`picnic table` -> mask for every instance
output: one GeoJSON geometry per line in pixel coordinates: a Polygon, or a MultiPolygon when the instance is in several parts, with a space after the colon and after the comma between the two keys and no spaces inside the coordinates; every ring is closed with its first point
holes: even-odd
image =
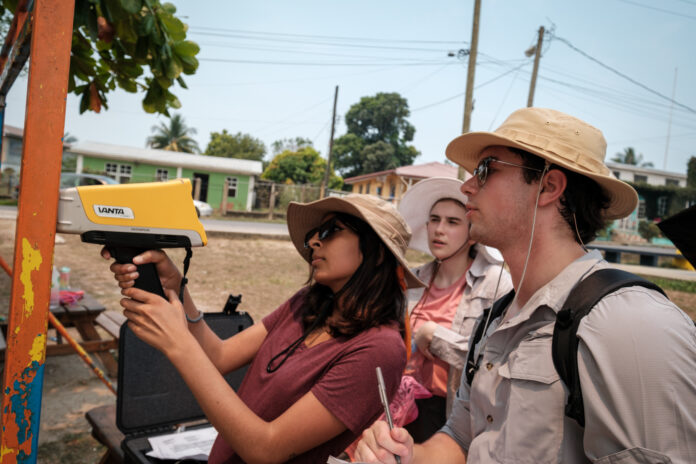
{"type": "MultiPolygon", "coordinates": [[[[51,309],[52,314],[66,327],[75,327],[82,340],[77,340],[86,352],[95,354],[104,367],[107,374],[114,379],[117,375],[119,365],[110,351],[118,348],[118,331],[125,317],[120,313],[113,311],[105,311],[105,307],[97,300],[85,292],[82,298],[72,303],[62,303],[56,307],[51,309]],[[103,339],[97,328],[98,326],[105,330],[109,336],[103,339]]],[[[55,343],[48,343],[46,349],[46,356],[57,356],[75,354],[75,350],[56,332],[55,343]]],[[[0,339],[0,362],[4,362],[5,352],[5,338],[0,339]]],[[[7,330],[7,320],[0,322],[0,336],[5,337],[7,330]]]]}

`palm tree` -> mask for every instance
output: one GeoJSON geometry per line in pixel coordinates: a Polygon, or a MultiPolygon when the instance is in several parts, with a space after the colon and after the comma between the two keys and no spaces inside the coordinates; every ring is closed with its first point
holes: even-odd
{"type": "Polygon", "coordinates": [[[643,162],[643,154],[636,154],[634,149],[631,147],[626,147],[623,153],[617,153],[611,160],[611,161],[619,163],[641,167],[653,167],[653,162],[643,162]]]}
{"type": "Polygon", "coordinates": [[[151,130],[155,133],[147,139],[147,146],[158,149],[181,152],[192,153],[200,153],[200,149],[197,143],[190,135],[197,132],[195,128],[188,127],[185,123],[183,117],[179,114],[174,114],[171,118],[169,124],[161,123],[157,126],[153,126],[151,130]]]}
{"type": "Polygon", "coordinates": [[[78,141],[77,137],[73,135],[68,132],[65,132],[63,138],[63,145],[69,147],[78,141]]]}

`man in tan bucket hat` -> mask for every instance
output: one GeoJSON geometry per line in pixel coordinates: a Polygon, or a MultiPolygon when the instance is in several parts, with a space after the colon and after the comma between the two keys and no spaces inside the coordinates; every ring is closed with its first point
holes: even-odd
{"type": "Polygon", "coordinates": [[[556,370],[552,357],[556,319],[572,289],[596,271],[610,267],[597,251],[588,252],[583,245],[594,239],[607,220],[624,217],[637,207],[638,196],[631,186],[616,180],[604,163],[606,144],[601,131],[572,116],[551,109],[527,108],[514,112],[495,132],[464,133],[449,144],[445,154],[474,175],[461,188],[468,197],[467,210],[472,239],[499,249],[509,267],[515,291],[503,297],[479,322],[480,340],[471,344],[469,360],[448,423],[426,443],[416,446],[403,428],[390,430],[380,421],[365,432],[356,456],[366,462],[393,462],[393,454],[400,455],[402,464],[417,463],[683,463],[696,463],[696,329],[692,320],[657,290],[631,283],[602,297],[578,323],[577,370],[581,387],[580,420],[565,415],[569,389],[556,370]]]}

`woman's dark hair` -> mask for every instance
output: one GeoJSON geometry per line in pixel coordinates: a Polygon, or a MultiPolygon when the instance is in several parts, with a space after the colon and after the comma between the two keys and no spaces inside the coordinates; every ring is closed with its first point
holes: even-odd
{"type": "MultiPolygon", "coordinates": [[[[552,163],[549,170],[556,169],[564,173],[567,179],[567,186],[560,201],[561,205],[559,211],[572,232],[577,243],[584,244],[588,243],[596,238],[598,232],[605,227],[605,221],[602,216],[603,211],[609,206],[610,200],[606,193],[593,179],[552,163]],[[577,222],[577,235],[575,231],[575,222],[577,222]]],[[[538,171],[527,169],[522,170],[525,181],[529,184],[539,180],[545,164],[545,159],[520,149],[507,147],[511,151],[522,158],[522,164],[527,167],[537,169],[538,171]]]]}
{"type": "Polygon", "coordinates": [[[313,271],[308,279],[309,289],[303,311],[302,318],[305,331],[313,326],[318,327],[325,321],[329,333],[334,337],[351,337],[371,327],[394,323],[398,325],[399,330],[404,331],[405,296],[400,284],[397,269],[400,264],[392,253],[368,224],[355,216],[339,213],[337,218],[358,235],[360,248],[363,258],[362,263],[341,290],[334,295],[329,287],[313,281],[313,271]],[[342,309],[333,316],[333,309],[337,305],[342,309]]]}

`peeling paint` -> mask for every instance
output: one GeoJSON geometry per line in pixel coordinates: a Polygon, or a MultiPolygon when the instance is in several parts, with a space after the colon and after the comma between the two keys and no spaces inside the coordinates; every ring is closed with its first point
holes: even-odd
{"type": "Polygon", "coordinates": [[[43,364],[45,357],[46,334],[40,333],[35,338],[33,342],[32,347],[30,351],[30,361],[27,367],[30,367],[32,362],[37,362],[43,364]]]}
{"type": "Polygon", "coordinates": [[[20,280],[24,286],[24,292],[22,296],[24,300],[24,317],[27,318],[33,313],[35,302],[35,297],[32,280],[31,279],[31,272],[38,270],[43,261],[40,250],[34,249],[26,238],[22,238],[22,256],[20,280]]]}
{"type": "Polygon", "coordinates": [[[38,448],[38,434],[40,422],[40,417],[44,369],[44,364],[34,361],[22,372],[21,380],[14,380],[13,389],[9,399],[11,411],[14,417],[14,422],[17,427],[17,438],[18,450],[10,450],[9,452],[17,452],[18,463],[33,455],[38,448]]]}
{"type": "Polygon", "coordinates": [[[0,451],[0,460],[2,460],[6,454],[13,454],[17,452],[17,450],[12,448],[8,448],[3,445],[1,450],[0,451]]]}

